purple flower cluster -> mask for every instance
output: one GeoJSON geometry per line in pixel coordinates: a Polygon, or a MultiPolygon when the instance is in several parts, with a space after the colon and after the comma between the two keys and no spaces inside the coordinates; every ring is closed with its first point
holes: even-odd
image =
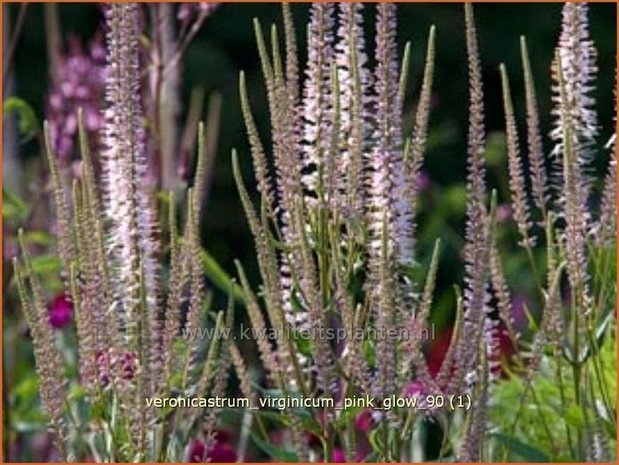
{"type": "Polygon", "coordinates": [[[102,34],[98,34],[85,47],[79,38],[73,36],[69,40],[67,53],[62,57],[58,69],[54,70],[54,76],[47,102],[46,117],[48,121],[52,146],[62,166],[68,166],[73,158],[78,130],[78,109],[82,109],[84,116],[84,122],[87,133],[95,138],[103,124],[103,117],[101,109],[106,71],[105,47],[102,34]]]}

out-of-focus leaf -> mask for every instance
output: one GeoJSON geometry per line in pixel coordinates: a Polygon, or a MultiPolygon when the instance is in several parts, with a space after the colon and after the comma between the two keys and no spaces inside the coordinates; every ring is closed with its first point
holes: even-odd
{"type": "Polygon", "coordinates": [[[507,154],[506,138],[504,133],[501,131],[492,131],[488,136],[488,140],[486,150],[486,159],[489,166],[501,166],[505,162],[507,154]]]}
{"type": "Polygon", "coordinates": [[[522,442],[515,438],[497,433],[492,435],[492,437],[505,446],[508,450],[529,462],[550,462],[550,458],[544,453],[533,447],[522,442]]]}
{"type": "Polygon", "coordinates": [[[48,246],[52,245],[55,241],[55,238],[50,234],[44,231],[30,231],[24,233],[24,240],[26,244],[31,244],[35,245],[48,246]]]}
{"type": "Polygon", "coordinates": [[[85,398],[86,392],[84,388],[81,384],[72,384],[69,394],[69,400],[73,401],[77,401],[81,400],[85,398]]]}
{"type": "Polygon", "coordinates": [[[33,269],[36,274],[59,273],[61,269],[62,265],[58,256],[47,254],[46,255],[42,255],[32,258],[31,261],[33,269]]]}
{"type": "Polygon", "coordinates": [[[299,460],[297,454],[292,451],[287,450],[273,445],[273,444],[268,443],[257,436],[256,434],[252,433],[251,437],[256,446],[261,449],[264,453],[268,454],[270,458],[275,459],[275,461],[288,463],[293,462],[298,462],[299,460]]]}
{"type": "Polygon", "coordinates": [[[252,410],[252,413],[261,417],[269,420],[279,425],[287,427],[292,424],[292,420],[289,415],[287,415],[282,412],[276,412],[264,410],[252,410]]]}
{"type": "Polygon", "coordinates": [[[233,282],[231,278],[208,251],[202,249],[202,261],[205,274],[212,282],[216,286],[222,291],[226,293],[231,293],[235,300],[242,303],[244,300],[242,288],[233,282]]]}
{"type": "Polygon", "coordinates": [[[39,384],[38,381],[38,377],[33,375],[25,378],[13,389],[13,394],[16,398],[20,399],[29,399],[37,397],[39,384]]]}
{"type": "Polygon", "coordinates": [[[584,425],[584,416],[581,408],[575,405],[571,405],[573,406],[568,407],[564,413],[564,418],[567,424],[574,427],[578,428],[582,428],[584,425]]]}
{"type": "Polygon", "coordinates": [[[3,186],[2,190],[3,194],[2,217],[6,220],[11,220],[15,219],[19,222],[23,222],[27,217],[29,213],[29,210],[27,205],[20,197],[3,186]]]}
{"type": "Polygon", "coordinates": [[[466,198],[467,200],[466,187],[462,184],[457,184],[459,185],[452,186],[445,190],[443,199],[441,202],[440,209],[444,208],[449,215],[460,215],[464,214],[466,207],[466,198]]]}
{"type": "Polygon", "coordinates": [[[36,133],[39,127],[35,112],[29,104],[21,98],[15,97],[10,97],[3,102],[3,115],[7,116],[14,113],[18,115],[18,129],[23,142],[30,140],[36,133]]]}
{"type": "Polygon", "coordinates": [[[13,423],[13,427],[16,432],[25,433],[29,433],[44,430],[46,429],[47,425],[45,418],[41,418],[40,421],[17,421],[13,423]]]}

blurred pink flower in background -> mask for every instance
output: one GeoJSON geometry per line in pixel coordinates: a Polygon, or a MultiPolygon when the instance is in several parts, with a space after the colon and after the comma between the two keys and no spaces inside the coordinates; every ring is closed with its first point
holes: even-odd
{"type": "Polygon", "coordinates": [[[422,192],[426,190],[430,187],[431,183],[430,177],[426,171],[420,170],[417,175],[416,180],[416,186],[418,190],[418,191],[422,192]]]}
{"type": "Polygon", "coordinates": [[[206,16],[210,15],[221,4],[218,2],[198,2],[194,3],[180,3],[177,14],[177,18],[181,23],[185,24],[189,22],[196,16],[202,14],[206,16]]]}
{"type": "Polygon", "coordinates": [[[502,223],[509,221],[512,217],[513,213],[510,204],[506,203],[502,203],[497,206],[496,212],[496,216],[497,222],[502,223]]]}
{"type": "Polygon", "coordinates": [[[62,329],[71,323],[73,311],[73,305],[69,297],[64,294],[60,294],[54,298],[49,308],[48,317],[49,324],[56,329],[62,329]]]}
{"type": "Polygon", "coordinates": [[[106,71],[105,49],[103,39],[103,34],[97,34],[95,38],[85,47],[76,36],[69,38],[68,51],[52,74],[57,77],[52,80],[50,92],[47,100],[46,117],[48,121],[52,146],[62,166],[69,166],[72,160],[78,132],[78,108],[83,111],[85,129],[89,136],[98,141],[98,134],[103,126],[104,118],[101,107],[104,94],[104,87],[106,71]]]}

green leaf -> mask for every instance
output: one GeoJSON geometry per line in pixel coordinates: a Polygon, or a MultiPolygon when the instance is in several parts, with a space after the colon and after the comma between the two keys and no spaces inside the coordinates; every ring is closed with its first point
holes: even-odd
{"type": "Polygon", "coordinates": [[[13,390],[13,394],[16,398],[23,399],[32,399],[36,398],[38,391],[39,384],[37,376],[28,376],[21,381],[13,390]]]}
{"type": "Polygon", "coordinates": [[[62,267],[61,260],[55,255],[40,255],[42,256],[33,257],[31,261],[33,270],[37,274],[42,274],[51,273],[55,274],[59,273],[62,267]]]}
{"type": "Polygon", "coordinates": [[[26,244],[30,244],[44,246],[48,246],[52,245],[55,241],[54,236],[44,231],[30,231],[24,233],[24,240],[26,244]]]}
{"type": "Polygon", "coordinates": [[[3,194],[2,217],[6,220],[15,218],[19,222],[25,221],[29,213],[29,209],[26,203],[19,196],[3,186],[2,190],[3,194]]]}
{"type": "Polygon", "coordinates": [[[202,261],[204,269],[206,275],[212,282],[216,286],[225,293],[231,293],[235,300],[242,303],[244,301],[243,292],[241,288],[237,284],[233,282],[231,278],[223,269],[211,254],[207,250],[202,250],[202,261]]]}
{"type": "Polygon", "coordinates": [[[28,103],[22,99],[17,97],[10,97],[4,101],[3,108],[4,117],[14,113],[18,115],[18,129],[22,138],[22,142],[27,142],[35,135],[38,129],[39,125],[34,111],[28,103]]]}
{"type": "Polygon", "coordinates": [[[292,420],[290,416],[286,414],[282,411],[276,411],[278,412],[263,410],[252,410],[252,414],[257,415],[276,424],[280,426],[287,427],[291,426],[292,420]]]}
{"type": "Polygon", "coordinates": [[[529,462],[550,462],[550,457],[543,452],[516,439],[502,434],[497,433],[490,435],[508,449],[508,450],[529,462]]]}
{"type": "Polygon", "coordinates": [[[68,398],[72,401],[79,401],[85,399],[86,395],[86,391],[84,387],[80,384],[75,383],[71,386],[68,398]]]}
{"type": "Polygon", "coordinates": [[[295,462],[299,461],[297,454],[292,451],[287,450],[276,446],[265,441],[260,438],[254,433],[252,433],[251,437],[256,446],[276,461],[288,463],[295,462]]]}
{"type": "Polygon", "coordinates": [[[505,162],[507,154],[507,144],[505,134],[500,131],[494,131],[489,133],[487,142],[486,153],[486,158],[488,166],[493,167],[499,167],[505,162]]]}
{"type": "Polygon", "coordinates": [[[297,349],[301,354],[305,356],[309,356],[313,355],[314,346],[312,341],[309,337],[309,335],[303,332],[297,331],[293,331],[293,338],[295,345],[297,349]]]}
{"type": "Polygon", "coordinates": [[[567,424],[575,427],[579,429],[584,427],[584,416],[581,408],[576,405],[571,405],[565,410],[564,414],[564,418],[567,424]]]}
{"type": "Polygon", "coordinates": [[[40,431],[45,431],[47,422],[45,418],[41,418],[40,421],[17,421],[13,423],[13,428],[16,432],[21,433],[30,433],[40,431]]]}
{"type": "Polygon", "coordinates": [[[369,339],[365,339],[362,343],[362,352],[364,357],[367,361],[370,366],[374,367],[376,363],[376,356],[375,352],[376,350],[375,345],[373,341],[369,339]]]}
{"type": "Polygon", "coordinates": [[[466,208],[466,189],[464,185],[458,184],[450,187],[445,191],[440,206],[447,214],[454,215],[460,215],[464,213],[466,208]]]}

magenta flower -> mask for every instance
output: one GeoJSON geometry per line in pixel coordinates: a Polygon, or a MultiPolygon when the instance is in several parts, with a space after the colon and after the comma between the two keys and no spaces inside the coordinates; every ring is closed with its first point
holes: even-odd
{"type": "Polygon", "coordinates": [[[202,463],[206,462],[219,463],[232,463],[236,462],[237,458],[236,452],[232,446],[227,442],[229,439],[229,435],[227,431],[218,430],[215,435],[214,442],[207,454],[206,446],[203,440],[198,438],[193,439],[189,446],[188,461],[191,463],[202,463]]]}
{"type": "Polygon", "coordinates": [[[231,445],[225,442],[220,441],[216,441],[211,449],[208,454],[208,458],[210,462],[217,463],[232,463],[236,462],[237,458],[236,452],[231,445]]]}
{"type": "Polygon", "coordinates": [[[200,463],[205,462],[205,446],[202,440],[196,438],[192,440],[189,447],[188,462],[191,463],[200,463]]]}
{"type": "Polygon", "coordinates": [[[49,325],[56,329],[61,329],[67,326],[71,322],[73,310],[73,305],[69,297],[64,294],[62,294],[55,297],[49,309],[48,316],[49,325]]]}
{"type": "Polygon", "coordinates": [[[337,448],[333,450],[331,458],[331,462],[336,463],[346,463],[346,458],[345,454],[343,450],[339,448],[337,448]]]}
{"type": "Polygon", "coordinates": [[[372,428],[373,423],[372,414],[372,410],[368,408],[358,414],[355,418],[355,425],[356,429],[362,432],[368,433],[372,428]]]}

